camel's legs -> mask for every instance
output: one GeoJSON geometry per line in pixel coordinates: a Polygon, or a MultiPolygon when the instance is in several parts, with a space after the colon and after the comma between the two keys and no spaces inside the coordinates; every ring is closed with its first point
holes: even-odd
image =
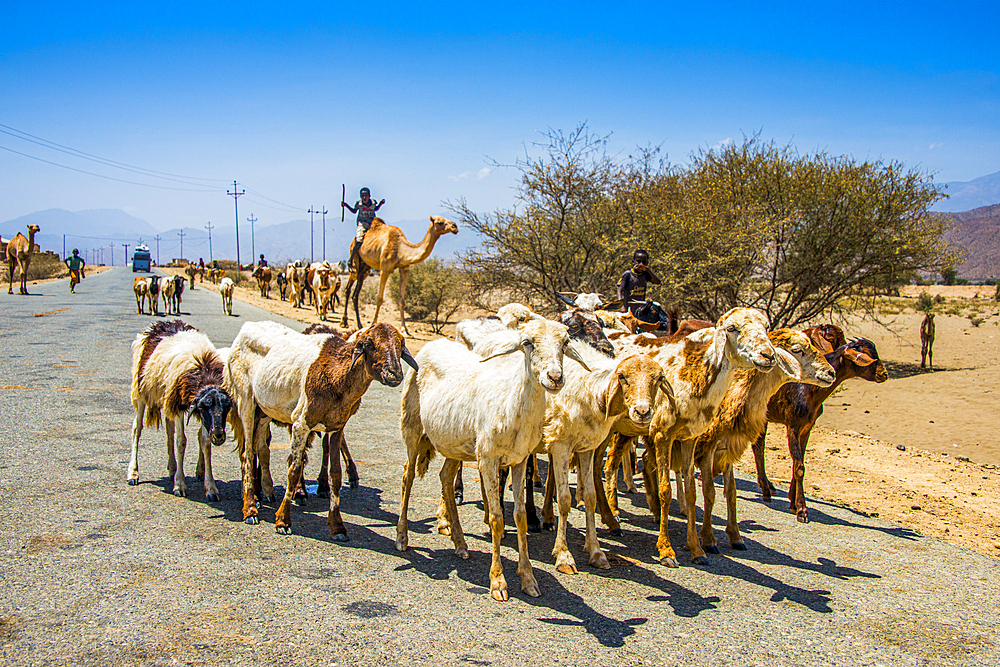
{"type": "Polygon", "coordinates": [[[376,310],[372,322],[373,324],[378,322],[378,318],[384,298],[385,287],[392,272],[389,270],[382,269],[380,272],[380,277],[378,294],[376,302],[376,310]]]}
{"type": "Polygon", "coordinates": [[[400,275],[399,280],[399,311],[401,324],[404,334],[408,336],[409,334],[406,324],[405,317],[405,296],[406,286],[409,276],[409,267],[401,267],[399,270],[400,275]]]}

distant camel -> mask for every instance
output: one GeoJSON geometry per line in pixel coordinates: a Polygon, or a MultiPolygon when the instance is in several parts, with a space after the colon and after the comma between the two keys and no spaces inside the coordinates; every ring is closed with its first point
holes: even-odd
{"type": "Polygon", "coordinates": [[[933,357],[932,349],[935,337],[934,313],[927,313],[921,324],[920,333],[922,346],[921,355],[921,368],[929,367],[932,371],[933,367],[932,355],[933,357]]]}
{"type": "Polygon", "coordinates": [[[190,288],[193,290],[195,287],[195,278],[198,274],[198,267],[193,264],[188,264],[184,270],[185,274],[188,276],[190,283],[190,288]]]}
{"type": "Polygon", "coordinates": [[[28,295],[26,285],[28,268],[34,249],[34,238],[40,227],[30,223],[27,227],[29,234],[27,238],[20,232],[6,244],[6,256],[9,274],[9,294],[13,294],[13,286],[15,263],[18,268],[20,281],[19,294],[28,295]]]}
{"type": "MultiPolygon", "coordinates": [[[[372,269],[380,270],[380,282],[373,324],[377,322],[387,282],[393,271],[399,268],[399,304],[401,325],[405,334],[409,335],[405,320],[405,291],[411,265],[424,261],[430,255],[438,238],[447,233],[458,233],[457,223],[440,216],[429,216],[430,224],[423,240],[417,245],[409,243],[400,229],[386,224],[381,218],[375,218],[364,238],[360,251],[361,266],[359,271],[356,263],[352,267],[345,294],[350,295],[351,286],[357,282],[352,298],[358,327],[361,327],[358,303],[360,292],[365,279],[372,269]]],[[[340,326],[346,328],[350,301],[345,297],[345,310],[340,326]]],[[[354,245],[357,241],[352,241],[352,257],[354,245]]]]}

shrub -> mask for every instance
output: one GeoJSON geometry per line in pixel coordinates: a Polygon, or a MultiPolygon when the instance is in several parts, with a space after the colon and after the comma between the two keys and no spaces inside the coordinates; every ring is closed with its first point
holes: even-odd
{"type": "Polygon", "coordinates": [[[986,319],[977,314],[969,315],[969,320],[973,327],[979,327],[986,319]]]}
{"type": "Polygon", "coordinates": [[[934,299],[925,291],[918,296],[916,310],[925,313],[930,313],[934,308],[934,299]]]}
{"type": "Polygon", "coordinates": [[[944,296],[942,294],[938,294],[934,296],[934,303],[937,304],[944,304],[946,300],[944,296]]]}
{"type": "MultiPolygon", "coordinates": [[[[429,322],[434,333],[440,334],[451,316],[465,303],[465,281],[460,270],[434,257],[411,267],[406,292],[406,314],[414,320],[429,322]]],[[[398,272],[394,272],[386,289],[398,297],[399,282],[398,272]]]]}

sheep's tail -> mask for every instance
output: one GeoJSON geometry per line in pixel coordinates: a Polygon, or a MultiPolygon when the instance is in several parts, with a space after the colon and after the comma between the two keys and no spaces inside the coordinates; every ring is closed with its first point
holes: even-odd
{"type": "Polygon", "coordinates": [[[436,453],[430,441],[425,435],[421,435],[419,443],[421,447],[416,460],[416,474],[418,478],[423,478],[427,471],[430,463],[434,458],[436,453]]]}
{"type": "Polygon", "coordinates": [[[160,428],[162,420],[162,414],[160,406],[155,404],[150,404],[146,406],[145,423],[145,427],[156,428],[160,428]]]}

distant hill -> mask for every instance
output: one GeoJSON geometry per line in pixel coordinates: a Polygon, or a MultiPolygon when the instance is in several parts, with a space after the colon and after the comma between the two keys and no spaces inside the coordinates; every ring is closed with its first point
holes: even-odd
{"type": "MultiPolygon", "coordinates": [[[[51,209],[32,213],[0,224],[0,236],[6,239],[26,230],[27,224],[37,224],[41,229],[35,239],[42,250],[63,251],[63,234],[66,234],[66,249],[78,248],[83,251],[103,246],[105,263],[110,256],[109,245],[113,245],[115,265],[121,265],[124,251],[122,243],[128,243],[130,253],[140,239],[150,247],[153,257],[164,263],[181,256],[182,242],[184,258],[192,260],[216,258],[236,259],[236,237],[234,225],[213,227],[210,252],[208,231],[203,228],[177,228],[160,231],[144,220],[130,215],[119,209],[97,209],[74,212],[62,209],[51,209]]],[[[249,223],[240,225],[240,258],[243,263],[250,263],[256,254],[264,253],[270,262],[310,258],[310,223],[307,218],[265,226],[256,226],[252,239],[249,223]]],[[[350,242],[357,228],[352,220],[342,221],[327,217],[326,258],[332,261],[347,259],[350,242]]],[[[432,255],[441,258],[450,258],[458,251],[476,244],[480,240],[466,229],[460,229],[459,235],[447,235],[439,240],[432,255]]],[[[419,243],[426,233],[429,222],[426,218],[421,220],[389,221],[401,228],[409,241],[419,243]]],[[[323,258],[323,229],[321,220],[315,220],[313,226],[313,257],[318,260],[323,258]]]]}
{"type": "Polygon", "coordinates": [[[966,248],[966,261],[959,267],[959,276],[972,280],[980,280],[1000,277],[1000,203],[950,215],[958,222],[954,228],[947,233],[945,239],[966,248]]]}
{"type": "Polygon", "coordinates": [[[943,184],[948,198],[939,202],[932,209],[941,212],[964,212],[1000,203],[1000,171],[968,182],[951,182],[943,184]]]}

